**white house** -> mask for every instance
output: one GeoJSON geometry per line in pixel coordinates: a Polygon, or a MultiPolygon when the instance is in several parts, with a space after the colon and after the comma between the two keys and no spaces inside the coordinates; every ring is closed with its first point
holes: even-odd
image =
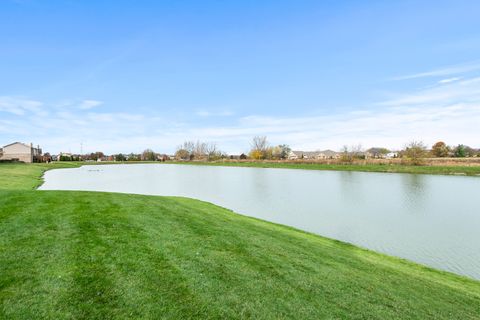
{"type": "Polygon", "coordinates": [[[394,158],[398,158],[399,154],[398,156],[398,152],[390,152],[386,154],[385,157],[385,158],[390,159],[394,158]]]}

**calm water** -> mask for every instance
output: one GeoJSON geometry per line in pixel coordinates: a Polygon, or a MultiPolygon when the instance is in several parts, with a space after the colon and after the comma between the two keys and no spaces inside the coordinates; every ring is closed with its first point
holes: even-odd
{"type": "Polygon", "coordinates": [[[198,166],[162,164],[140,164],[136,165],[118,165],[86,166],[79,168],[48,171],[45,176],[45,182],[40,190],[84,190],[135,193],[139,194],[184,196],[204,200],[233,210],[239,213],[287,225],[365,247],[377,251],[404,258],[438,268],[480,279],[480,209],[478,199],[480,195],[480,177],[466,177],[326,171],[198,166]]]}

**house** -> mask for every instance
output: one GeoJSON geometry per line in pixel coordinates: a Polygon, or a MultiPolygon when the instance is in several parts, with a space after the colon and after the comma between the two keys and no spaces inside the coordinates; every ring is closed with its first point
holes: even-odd
{"type": "Polygon", "coordinates": [[[330,150],[325,150],[323,151],[292,151],[289,153],[287,158],[290,160],[306,159],[313,160],[333,159],[337,159],[340,157],[338,153],[334,151],[330,150]]]}
{"type": "Polygon", "coordinates": [[[399,156],[398,152],[388,152],[390,153],[385,154],[385,158],[387,159],[398,158],[399,156]]]}
{"type": "Polygon", "coordinates": [[[288,156],[289,161],[290,160],[307,159],[316,159],[316,158],[318,154],[317,152],[305,151],[291,151],[288,156]]]}
{"type": "Polygon", "coordinates": [[[325,150],[323,151],[319,151],[317,154],[316,159],[336,159],[340,158],[340,154],[334,151],[330,150],[325,150]]]}
{"type": "Polygon", "coordinates": [[[382,159],[387,158],[387,154],[388,154],[392,153],[387,149],[382,147],[374,147],[367,150],[368,156],[369,158],[373,158],[382,159]]]}
{"type": "Polygon", "coordinates": [[[302,152],[300,151],[290,151],[287,157],[290,160],[297,160],[302,158],[302,152]]]}
{"type": "Polygon", "coordinates": [[[314,151],[305,151],[307,152],[303,152],[303,159],[307,159],[312,160],[317,159],[318,155],[318,152],[314,151]]]}
{"type": "Polygon", "coordinates": [[[161,161],[164,162],[170,160],[170,157],[166,154],[156,154],[156,157],[157,161],[161,161]]]}
{"type": "Polygon", "coordinates": [[[230,155],[222,156],[222,158],[226,158],[232,160],[246,160],[248,158],[246,154],[243,153],[239,155],[238,154],[236,155],[230,155]]]}
{"type": "Polygon", "coordinates": [[[359,152],[355,152],[354,154],[354,158],[361,159],[368,159],[372,157],[372,154],[366,151],[367,152],[361,151],[359,152]]]}
{"type": "Polygon", "coordinates": [[[72,153],[66,152],[60,152],[56,158],[57,161],[71,161],[73,156],[72,153]]]}
{"type": "Polygon", "coordinates": [[[35,149],[31,143],[30,145],[23,143],[19,142],[15,142],[10,144],[3,147],[2,152],[0,156],[0,160],[4,160],[19,161],[27,163],[38,162],[42,162],[42,150],[38,145],[35,149]]]}

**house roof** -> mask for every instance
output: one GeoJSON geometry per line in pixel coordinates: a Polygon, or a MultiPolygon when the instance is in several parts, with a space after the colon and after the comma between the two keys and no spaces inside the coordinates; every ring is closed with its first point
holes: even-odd
{"type": "Polygon", "coordinates": [[[319,154],[323,154],[329,156],[333,156],[337,154],[337,152],[327,149],[329,150],[320,151],[319,154]]]}
{"type": "Polygon", "coordinates": [[[337,152],[330,150],[325,150],[323,151],[293,151],[291,152],[298,156],[299,156],[303,155],[309,157],[315,157],[319,155],[332,156],[337,155],[337,152]]]}
{"type": "Polygon", "coordinates": [[[308,157],[316,154],[315,152],[301,151],[293,151],[291,152],[298,156],[306,156],[308,157]]]}
{"type": "Polygon", "coordinates": [[[7,145],[6,145],[2,148],[5,148],[12,145],[19,144],[23,145],[27,147],[31,147],[30,145],[20,142],[14,142],[12,143],[11,143],[7,145]]]}
{"type": "Polygon", "coordinates": [[[319,153],[315,151],[307,151],[303,153],[305,155],[303,156],[312,157],[316,157],[319,153]]]}

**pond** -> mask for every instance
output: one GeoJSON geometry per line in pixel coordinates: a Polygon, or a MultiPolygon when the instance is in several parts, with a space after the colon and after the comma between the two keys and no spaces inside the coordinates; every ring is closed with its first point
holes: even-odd
{"type": "Polygon", "coordinates": [[[480,177],[468,177],[378,173],[252,168],[164,164],[137,164],[125,165],[84,166],[80,168],[47,171],[41,190],[85,190],[188,197],[207,201],[230,209],[238,213],[286,225],[391,255],[404,258],[436,268],[480,279],[480,211],[478,203],[480,192],[480,177]]]}

